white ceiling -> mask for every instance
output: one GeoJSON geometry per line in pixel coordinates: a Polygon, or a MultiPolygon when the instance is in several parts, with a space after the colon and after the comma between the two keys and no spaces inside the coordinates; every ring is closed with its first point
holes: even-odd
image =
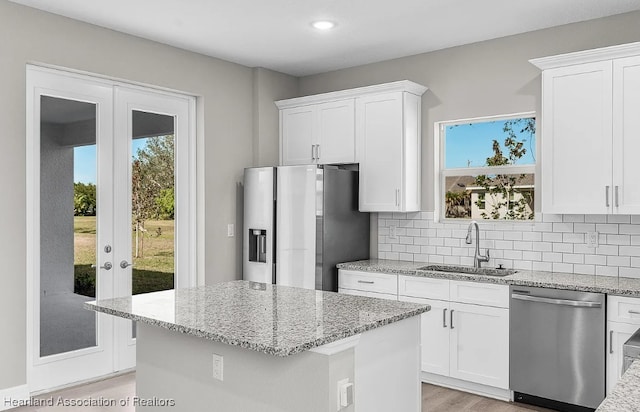
{"type": "Polygon", "coordinates": [[[263,67],[297,76],[302,76],[431,51],[524,32],[636,10],[640,10],[640,0],[314,0],[22,0],[10,0],[18,3],[156,41],[252,67],[263,67]],[[336,28],[328,32],[319,32],[310,26],[311,21],[326,18],[337,23],[336,28]]]}

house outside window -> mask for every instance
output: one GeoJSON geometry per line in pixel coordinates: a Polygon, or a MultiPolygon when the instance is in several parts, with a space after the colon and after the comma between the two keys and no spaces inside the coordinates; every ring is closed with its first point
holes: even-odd
{"type": "Polygon", "coordinates": [[[532,220],[534,216],[535,183],[536,127],[534,112],[514,115],[509,115],[439,123],[436,129],[439,133],[438,145],[440,157],[439,168],[439,199],[440,217],[447,219],[506,220],[532,220]]]}

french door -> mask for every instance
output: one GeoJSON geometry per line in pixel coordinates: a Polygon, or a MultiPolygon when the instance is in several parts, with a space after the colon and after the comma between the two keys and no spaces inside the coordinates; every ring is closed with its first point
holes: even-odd
{"type": "Polygon", "coordinates": [[[50,69],[28,66],[27,75],[28,298],[28,382],[31,393],[38,392],[115,373],[135,367],[135,325],[130,321],[86,310],[82,306],[88,301],[195,285],[195,176],[194,101],[192,97],[158,91],[50,69]]]}

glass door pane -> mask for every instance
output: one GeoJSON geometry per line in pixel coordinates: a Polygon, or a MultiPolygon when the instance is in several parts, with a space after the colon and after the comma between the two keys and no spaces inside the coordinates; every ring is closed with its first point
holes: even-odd
{"type": "MultiPolygon", "coordinates": [[[[133,258],[132,279],[132,294],[146,293],[170,289],[174,289],[175,261],[175,180],[174,171],[175,161],[174,148],[175,144],[174,117],[170,116],[134,110],[132,114],[131,158],[131,186],[132,254],[133,258]]],[[[136,336],[135,323],[132,328],[132,337],[136,336]]]]}
{"type": "Polygon", "coordinates": [[[83,309],[83,302],[96,299],[96,269],[91,267],[96,261],[96,129],[96,104],[41,95],[40,102],[40,314],[40,356],[43,357],[96,346],[96,313],[83,309]]]}

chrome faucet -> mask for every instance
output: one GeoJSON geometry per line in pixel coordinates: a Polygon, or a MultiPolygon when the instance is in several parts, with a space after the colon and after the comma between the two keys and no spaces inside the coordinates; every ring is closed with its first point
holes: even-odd
{"type": "Polygon", "coordinates": [[[471,244],[472,242],[471,236],[472,232],[472,229],[475,225],[475,234],[476,244],[474,256],[474,268],[480,268],[482,262],[489,262],[490,258],[490,253],[489,249],[486,249],[486,255],[480,255],[479,234],[479,224],[474,220],[469,223],[468,232],[465,241],[466,244],[471,244]]]}

